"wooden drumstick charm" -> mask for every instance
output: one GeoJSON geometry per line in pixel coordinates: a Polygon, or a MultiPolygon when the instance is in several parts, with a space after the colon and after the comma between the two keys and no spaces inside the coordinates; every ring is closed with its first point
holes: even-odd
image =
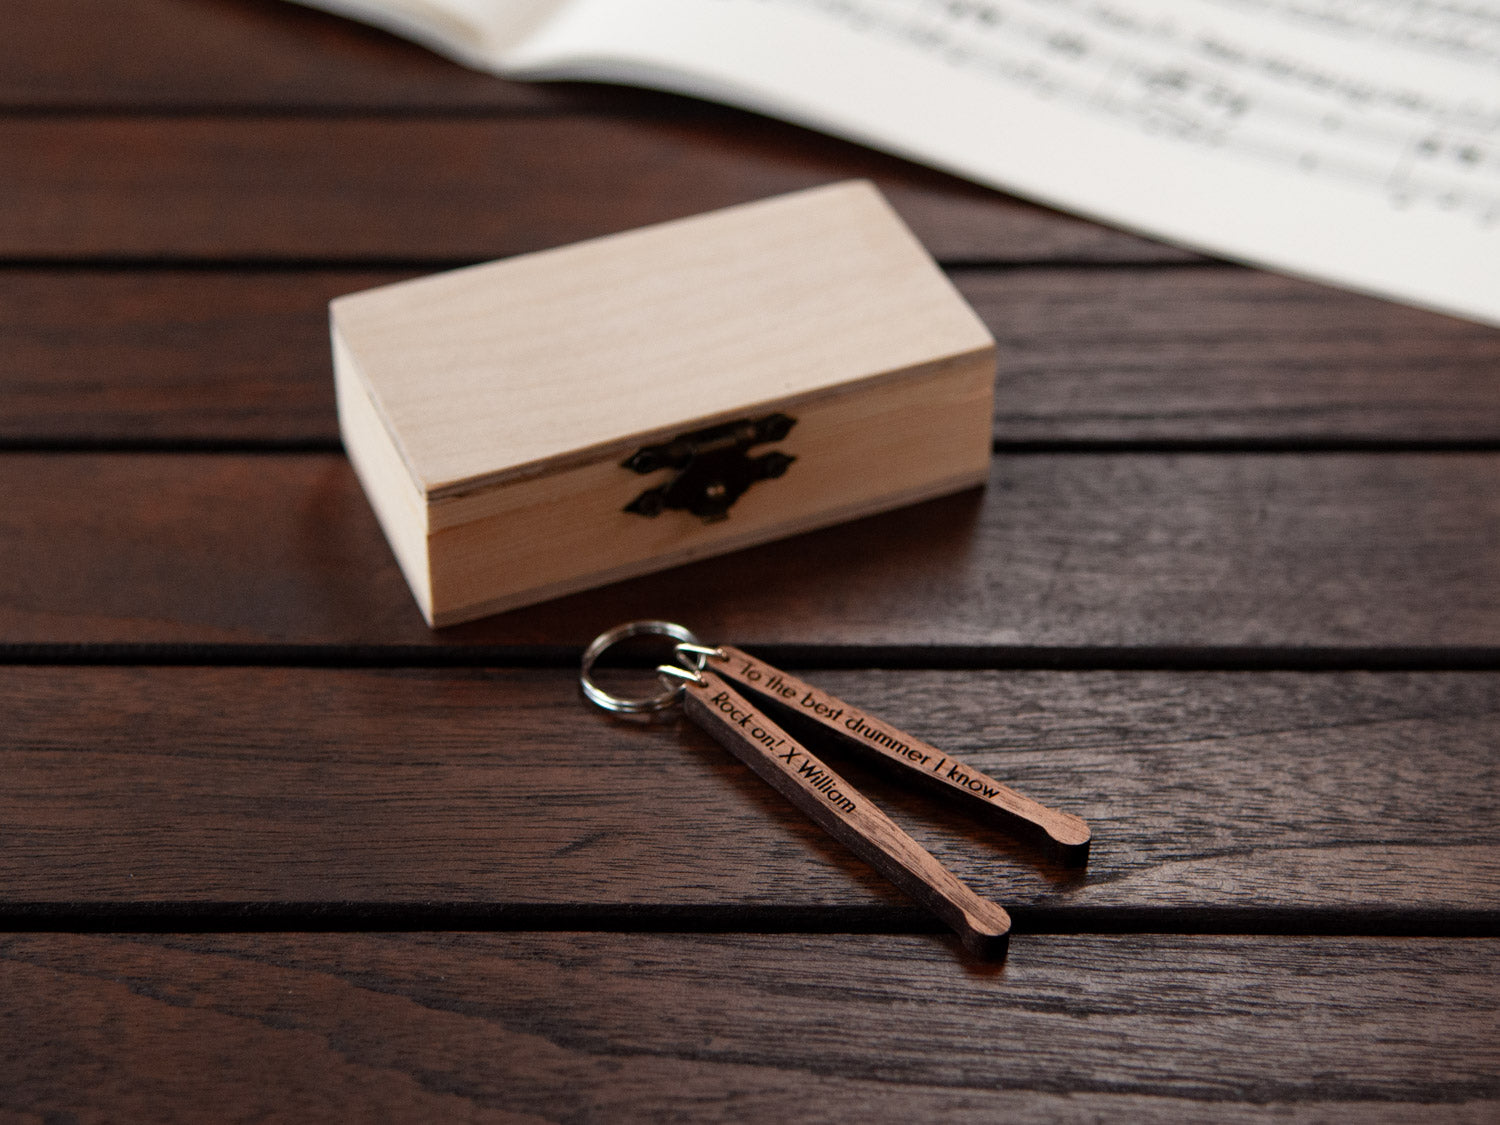
{"type": "Polygon", "coordinates": [[[685,684],[684,707],[686,715],[841,843],[953,928],[970,951],[991,959],[1005,956],[1011,921],[1004,908],[976,894],[852,786],[710,670],[705,670],[685,684]]]}
{"type": "Polygon", "coordinates": [[[903,779],[920,780],[1014,833],[1046,842],[1064,866],[1076,868],[1087,864],[1091,833],[1086,823],[1074,815],[1049,808],[917,738],[825,692],[732,646],[708,647],[682,643],[679,652],[708,659],[706,667],[743,690],[807,718],[850,747],[875,756],[900,771],[903,779]]]}
{"type": "Polygon", "coordinates": [[[1038,803],[922,741],[736,648],[702,646],[685,627],[667,622],[643,621],[621,626],[598,637],[585,652],[580,680],[586,698],[607,710],[628,713],[654,713],[681,702],[686,715],[825,830],[953,928],[968,949],[983,957],[1004,957],[1011,923],[1005,909],[974,892],[850,784],[775,721],[766,709],[772,707],[811,718],[823,730],[947,794],[960,798],[1011,828],[1044,837],[1071,867],[1086,864],[1091,833],[1083,820],[1038,803]],[[623,698],[602,690],[590,676],[598,656],[618,642],[639,634],[673,638],[679,663],[656,668],[666,686],[659,694],[643,699],[623,698]]]}

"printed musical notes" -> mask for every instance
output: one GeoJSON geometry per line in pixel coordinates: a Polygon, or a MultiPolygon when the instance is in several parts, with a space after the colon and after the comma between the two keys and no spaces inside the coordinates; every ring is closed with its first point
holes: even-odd
{"type": "Polygon", "coordinates": [[[1500,7],[1421,0],[1153,0],[768,0],[817,12],[862,33],[892,41],[993,81],[999,94],[1059,103],[1189,145],[1216,148],[1232,159],[1270,163],[1377,194],[1393,207],[1433,207],[1466,213],[1480,225],[1500,224],[1500,7]],[[1415,85],[1407,79],[1413,68],[1371,65],[1392,52],[1430,65],[1461,58],[1494,67],[1489,100],[1415,85]]]}
{"type": "Polygon", "coordinates": [[[400,10],[402,25],[467,62],[512,76],[597,79],[652,85],[725,101],[854,139],[1037,201],[1202,251],[1500,324],[1500,0],[540,0],[520,6],[477,0],[303,0],[323,7],[400,10]]]}

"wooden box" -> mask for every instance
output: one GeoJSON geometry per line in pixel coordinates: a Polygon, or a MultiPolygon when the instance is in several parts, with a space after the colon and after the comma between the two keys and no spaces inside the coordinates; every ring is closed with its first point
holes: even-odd
{"type": "Polygon", "coordinates": [[[443,626],[973,486],[987,478],[990,453],[995,344],[988,332],[873,186],[853,181],[340,297],[330,307],[339,418],[345,446],[426,619],[443,626]]]}

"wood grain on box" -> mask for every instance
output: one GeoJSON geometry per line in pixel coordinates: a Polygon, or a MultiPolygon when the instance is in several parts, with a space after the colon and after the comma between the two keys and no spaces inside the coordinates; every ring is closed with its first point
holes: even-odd
{"type": "Polygon", "coordinates": [[[343,297],[331,302],[337,392],[346,446],[427,620],[444,625],[977,485],[988,476],[995,348],[989,333],[871,184],[851,182],[343,297]],[[793,419],[791,433],[765,442],[794,460],[783,476],[753,484],[719,520],[670,510],[651,517],[631,509],[637,495],[670,479],[670,468],[642,475],[622,466],[639,449],[775,413],[793,419]]]}

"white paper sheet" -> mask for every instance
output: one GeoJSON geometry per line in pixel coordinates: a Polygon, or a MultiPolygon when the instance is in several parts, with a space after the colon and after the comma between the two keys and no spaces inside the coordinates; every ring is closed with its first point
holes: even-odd
{"type": "Polygon", "coordinates": [[[673,88],[747,106],[853,138],[1030,198],[1189,247],[1500,325],[1500,4],[1493,0],[569,0],[493,61],[496,70],[516,75],[586,77],[673,88]]]}

